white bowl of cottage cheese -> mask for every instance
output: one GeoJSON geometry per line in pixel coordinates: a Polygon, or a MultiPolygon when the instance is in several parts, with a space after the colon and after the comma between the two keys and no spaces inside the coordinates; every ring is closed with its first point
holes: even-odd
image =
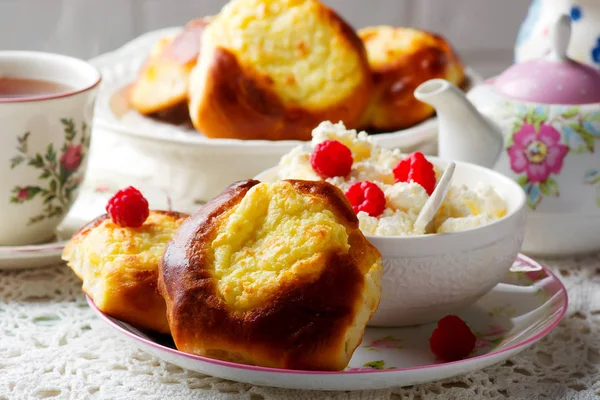
{"type": "MultiPolygon", "coordinates": [[[[357,212],[360,229],[382,254],[384,269],[382,280],[382,294],[379,308],[370,321],[369,326],[405,326],[433,322],[446,315],[454,313],[473,303],[499,283],[508,271],[520,250],[524,235],[526,218],[525,195],[521,187],[511,179],[492,170],[468,163],[457,162],[452,184],[447,196],[427,232],[416,231],[412,225],[428,197],[426,189],[415,181],[397,182],[393,170],[407,155],[398,150],[380,148],[366,134],[347,129],[340,123],[323,122],[313,132],[313,139],[310,144],[298,146],[282,157],[278,165],[259,174],[256,179],[267,182],[284,179],[327,180],[346,193],[353,184],[367,181],[376,183],[385,197],[385,209],[378,215],[374,216],[362,211],[357,212]],[[350,172],[342,177],[322,177],[313,170],[310,158],[315,146],[326,140],[337,140],[350,149],[353,160],[350,172]]],[[[425,157],[433,166],[438,180],[447,162],[435,157],[425,157]]]]}

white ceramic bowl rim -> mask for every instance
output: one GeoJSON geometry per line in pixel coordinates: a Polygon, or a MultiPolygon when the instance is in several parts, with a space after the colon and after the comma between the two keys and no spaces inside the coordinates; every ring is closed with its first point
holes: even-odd
{"type": "Polygon", "coordinates": [[[64,68],[73,69],[74,73],[85,77],[86,84],[75,86],[72,90],[49,95],[33,96],[13,98],[0,98],[0,104],[9,103],[19,103],[52,100],[76,95],[87,91],[99,85],[102,79],[101,75],[97,69],[86,61],[73,57],[60,54],[44,52],[30,51],[9,51],[0,51],[0,67],[5,60],[30,60],[40,62],[57,62],[64,65],[64,68]]]}

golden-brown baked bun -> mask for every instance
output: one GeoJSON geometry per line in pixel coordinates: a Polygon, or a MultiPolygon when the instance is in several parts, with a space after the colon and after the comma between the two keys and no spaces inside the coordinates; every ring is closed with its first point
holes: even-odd
{"type": "Polygon", "coordinates": [[[459,57],[448,42],[442,37],[436,34],[404,27],[376,26],[360,29],[358,33],[366,48],[370,66],[375,84],[375,88],[371,103],[362,121],[361,128],[383,131],[392,131],[412,126],[434,115],[434,108],[417,100],[413,94],[418,85],[430,79],[442,78],[460,86],[464,79],[464,67],[459,57]]]}
{"type": "Polygon", "coordinates": [[[158,263],[168,242],[172,237],[187,215],[175,212],[159,211],[150,211],[149,217],[140,228],[127,228],[116,225],[106,214],[97,218],[79,230],[66,245],[62,257],[68,265],[83,282],[83,290],[94,302],[97,307],[106,314],[136,326],[164,333],[169,332],[164,301],[157,288],[158,263]]]}
{"type": "Polygon", "coordinates": [[[364,113],[372,88],[366,53],[360,40],[352,28],[333,11],[316,0],[231,0],[205,30],[202,39],[202,53],[190,77],[189,98],[190,117],[196,129],[211,138],[259,139],[274,140],[310,140],[312,129],[324,120],[344,121],[347,127],[355,127],[364,113]]]}
{"type": "Polygon", "coordinates": [[[269,367],[314,370],[340,370],[345,367],[362,338],[365,326],[379,304],[380,292],[381,255],[359,230],[357,219],[347,199],[339,189],[324,181],[284,181],[266,183],[250,180],[232,185],[186,221],[167,247],[159,268],[159,289],[167,304],[167,314],[174,342],[181,351],[228,361],[269,367]]]}
{"type": "Polygon", "coordinates": [[[180,33],[172,37],[162,38],[156,42],[141,69],[136,80],[129,89],[129,101],[131,106],[139,112],[146,115],[160,113],[169,115],[174,113],[174,110],[182,109],[187,113],[187,101],[189,74],[197,62],[200,46],[202,33],[211,17],[206,17],[201,19],[191,20],[180,33]]]}

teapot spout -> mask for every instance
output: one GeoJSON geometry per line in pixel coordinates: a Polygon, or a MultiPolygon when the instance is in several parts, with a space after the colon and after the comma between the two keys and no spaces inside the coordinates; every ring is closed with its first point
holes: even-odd
{"type": "Polygon", "coordinates": [[[417,87],[414,93],[415,98],[432,106],[437,111],[438,125],[438,155],[443,159],[473,163],[492,169],[504,147],[504,140],[501,130],[496,125],[481,114],[466,97],[464,92],[448,81],[441,79],[433,79],[423,83],[417,87]]]}

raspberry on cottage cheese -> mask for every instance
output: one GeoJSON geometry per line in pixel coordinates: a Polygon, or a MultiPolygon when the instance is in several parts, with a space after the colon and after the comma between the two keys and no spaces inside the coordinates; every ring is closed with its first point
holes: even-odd
{"type": "MultiPolygon", "coordinates": [[[[432,231],[420,232],[414,228],[414,223],[419,213],[429,196],[426,190],[416,181],[396,182],[393,170],[405,156],[397,149],[388,149],[377,146],[366,133],[347,129],[342,122],[335,124],[326,120],[313,130],[310,149],[298,146],[282,157],[276,170],[278,179],[318,180],[322,179],[312,168],[310,160],[312,150],[321,142],[334,140],[340,142],[352,152],[353,163],[349,175],[324,179],[328,182],[338,187],[345,193],[354,183],[367,181],[378,185],[385,195],[386,205],[384,212],[374,217],[363,211],[357,213],[361,230],[364,234],[380,236],[398,236],[452,232],[468,229],[487,224],[506,215],[506,204],[491,186],[482,183],[473,188],[463,186],[451,186],[445,199],[433,220],[432,231]]],[[[440,177],[442,171],[435,167],[436,179],[440,177]]]]}

